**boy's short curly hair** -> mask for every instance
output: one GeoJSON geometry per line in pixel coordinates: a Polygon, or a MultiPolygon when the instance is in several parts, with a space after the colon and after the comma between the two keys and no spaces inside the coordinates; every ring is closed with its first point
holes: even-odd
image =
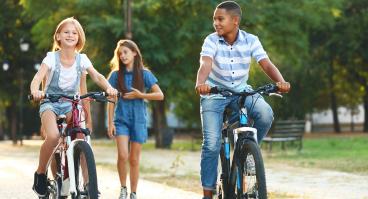
{"type": "Polygon", "coordinates": [[[240,8],[239,4],[234,1],[225,1],[223,2],[219,4],[218,4],[216,8],[219,9],[224,9],[228,12],[233,16],[239,16],[237,17],[241,18],[242,14],[241,8],[240,8]]]}

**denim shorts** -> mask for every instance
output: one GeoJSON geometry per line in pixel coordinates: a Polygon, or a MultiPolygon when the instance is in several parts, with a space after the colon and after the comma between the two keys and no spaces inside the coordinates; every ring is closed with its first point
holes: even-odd
{"type": "Polygon", "coordinates": [[[130,141],[136,142],[142,144],[146,142],[148,136],[146,124],[144,123],[140,123],[136,122],[131,124],[116,122],[115,123],[116,136],[128,136],[130,141]]]}
{"type": "Polygon", "coordinates": [[[61,115],[65,115],[70,112],[71,112],[72,108],[72,106],[71,102],[67,101],[62,101],[58,102],[53,102],[55,103],[49,102],[45,102],[41,103],[39,111],[40,118],[41,117],[43,112],[47,110],[50,110],[54,112],[57,116],[61,115]]]}

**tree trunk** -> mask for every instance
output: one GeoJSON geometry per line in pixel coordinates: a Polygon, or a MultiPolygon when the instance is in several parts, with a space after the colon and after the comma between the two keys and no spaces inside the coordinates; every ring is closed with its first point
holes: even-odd
{"type": "Polygon", "coordinates": [[[334,89],[335,84],[334,83],[333,77],[334,73],[333,68],[333,61],[331,61],[329,67],[329,88],[330,92],[331,108],[333,116],[333,120],[334,130],[336,133],[340,133],[341,132],[340,127],[338,116],[338,112],[337,101],[335,93],[333,87],[334,89]]]}
{"type": "Polygon", "coordinates": [[[92,136],[95,137],[105,137],[107,136],[106,121],[107,117],[106,116],[106,108],[105,110],[106,104],[104,103],[91,103],[91,117],[93,127],[92,132],[92,136]]]}
{"type": "Polygon", "coordinates": [[[18,144],[17,143],[17,122],[18,124],[17,117],[17,113],[16,104],[14,101],[11,106],[12,107],[11,110],[11,137],[14,145],[18,144]]]}
{"type": "Polygon", "coordinates": [[[156,148],[170,148],[172,139],[172,131],[170,131],[167,125],[166,116],[165,105],[165,101],[158,101],[154,103],[152,114],[153,128],[153,132],[156,134],[155,139],[156,143],[155,144],[156,148]]]}
{"type": "Polygon", "coordinates": [[[363,130],[364,132],[368,132],[368,89],[367,91],[368,87],[367,85],[365,88],[366,93],[365,91],[363,102],[364,104],[364,126],[363,130]]]}
{"type": "Polygon", "coordinates": [[[4,132],[3,123],[0,119],[0,140],[4,140],[4,132]]]}

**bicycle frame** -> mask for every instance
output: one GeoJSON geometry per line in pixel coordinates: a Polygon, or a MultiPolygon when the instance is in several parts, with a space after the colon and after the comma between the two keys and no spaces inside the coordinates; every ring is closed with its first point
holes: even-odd
{"type": "MultiPolygon", "coordinates": [[[[77,193],[76,187],[74,165],[74,157],[73,150],[74,152],[74,147],[77,142],[84,141],[88,143],[91,147],[90,133],[88,129],[81,128],[80,122],[81,113],[78,107],[80,101],[81,101],[80,97],[77,94],[74,99],[64,99],[72,103],[72,111],[71,122],[68,126],[66,123],[66,118],[62,119],[62,121],[58,126],[59,132],[61,136],[58,144],[55,148],[52,154],[54,154],[59,151],[61,156],[60,163],[61,167],[61,176],[65,177],[64,176],[67,171],[69,178],[69,188],[68,193],[73,194],[77,193]],[[77,138],[77,133],[84,133],[84,139],[77,138]],[[67,169],[66,171],[65,165],[67,163],[67,169]],[[62,152],[66,149],[66,153],[62,152]],[[64,160],[66,155],[66,161],[64,160]]],[[[47,168],[49,167],[51,162],[54,156],[52,155],[48,161],[47,168]]]]}
{"type": "MultiPolygon", "coordinates": [[[[257,129],[248,126],[248,120],[246,110],[243,106],[239,111],[239,120],[231,124],[227,124],[228,121],[224,121],[225,123],[224,127],[222,131],[222,143],[221,150],[224,150],[219,154],[225,156],[220,158],[225,160],[221,163],[226,165],[222,165],[222,172],[221,179],[223,182],[223,186],[224,198],[232,198],[236,197],[230,194],[234,194],[235,186],[239,191],[241,183],[240,181],[239,163],[236,162],[239,152],[241,145],[244,141],[252,141],[257,143],[257,129]],[[230,164],[231,149],[229,139],[229,133],[233,134],[234,151],[232,161],[230,164]]],[[[239,104],[240,107],[244,105],[239,104]]]]}
{"type": "MultiPolygon", "coordinates": [[[[255,166],[259,169],[259,172],[254,170],[258,176],[263,176],[261,181],[263,185],[258,185],[264,188],[262,190],[262,195],[266,194],[266,188],[264,174],[264,169],[262,157],[259,151],[257,136],[257,130],[250,125],[248,118],[247,111],[245,107],[245,98],[256,93],[270,95],[275,95],[282,96],[275,93],[278,88],[274,85],[270,84],[249,92],[246,91],[238,93],[227,89],[220,89],[216,87],[211,88],[210,93],[219,94],[226,96],[233,96],[231,95],[239,96],[238,102],[239,112],[238,120],[230,125],[227,110],[224,111],[222,134],[221,132],[222,138],[220,153],[222,173],[220,177],[221,182],[219,198],[229,199],[238,198],[258,197],[258,187],[257,192],[249,194],[245,184],[243,183],[249,181],[244,176],[244,161],[246,161],[247,172],[255,166]],[[231,155],[229,138],[229,134],[231,134],[233,139],[234,147],[232,162],[230,163],[231,155]],[[253,159],[253,166],[248,166],[248,154],[255,159],[253,159]],[[246,152],[245,157],[242,152],[246,152]],[[252,154],[248,153],[253,150],[252,154]],[[248,192],[244,195],[245,190],[248,192]],[[235,194],[235,190],[237,190],[237,194],[235,194]],[[257,161],[257,165],[254,163],[257,161]]],[[[255,182],[259,183],[257,178],[255,182]]],[[[245,174],[249,176],[249,173],[245,174]]]]}

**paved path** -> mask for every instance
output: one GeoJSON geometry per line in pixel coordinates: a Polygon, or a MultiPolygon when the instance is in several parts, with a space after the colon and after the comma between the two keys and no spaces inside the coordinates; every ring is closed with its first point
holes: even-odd
{"type": "MultiPolygon", "coordinates": [[[[368,176],[352,174],[341,172],[318,169],[310,169],[293,167],[283,164],[266,164],[267,184],[269,192],[285,193],[294,196],[289,198],[314,199],[368,199],[368,176]]],[[[26,146],[35,145],[38,147],[12,147],[10,142],[0,142],[0,198],[14,199],[35,198],[33,193],[30,188],[32,184],[32,180],[37,160],[37,153],[39,142],[29,141],[25,141],[26,146]]],[[[182,162],[175,171],[177,176],[184,175],[198,175],[199,169],[200,152],[182,152],[166,150],[151,150],[142,152],[141,164],[166,172],[174,172],[171,167],[173,162],[177,161],[182,162]]],[[[202,197],[199,194],[182,190],[145,180],[140,180],[138,191],[140,199],[198,199],[202,197]]],[[[99,186],[102,193],[102,198],[112,199],[117,197],[119,193],[119,185],[117,173],[105,168],[98,167],[99,186]]],[[[97,163],[114,165],[116,161],[116,150],[108,147],[95,147],[94,149],[97,163]]]]}
{"type": "MultiPolygon", "coordinates": [[[[38,159],[38,152],[33,148],[29,151],[25,151],[25,147],[18,147],[20,146],[13,147],[10,142],[0,142],[0,198],[15,199],[20,199],[37,198],[31,189],[33,182],[33,175],[38,159]]],[[[198,194],[163,185],[145,180],[140,180],[139,182],[138,195],[140,199],[190,199],[199,198],[202,197],[198,194]]],[[[106,199],[118,198],[120,184],[118,180],[118,176],[116,172],[101,168],[102,167],[97,167],[99,186],[101,193],[101,198],[106,199]]],[[[25,145],[30,144],[30,142],[24,141],[25,145]]]]}

